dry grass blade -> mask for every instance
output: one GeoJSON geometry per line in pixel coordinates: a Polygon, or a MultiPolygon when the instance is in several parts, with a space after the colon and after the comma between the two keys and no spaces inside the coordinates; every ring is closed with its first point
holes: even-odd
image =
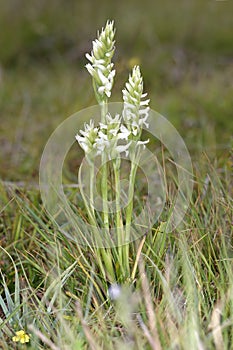
{"type": "Polygon", "coordinates": [[[151,333],[151,337],[148,338],[148,335],[146,331],[146,334],[144,329],[144,331],[145,335],[150,342],[151,346],[153,350],[161,350],[162,348],[159,338],[156,319],[155,312],[151,298],[149,287],[149,284],[146,275],[144,264],[142,260],[143,259],[139,259],[139,267],[140,275],[142,283],[142,289],[146,307],[149,323],[149,328],[151,333]]]}
{"type": "Polygon", "coordinates": [[[211,320],[209,325],[208,328],[211,332],[212,331],[213,338],[216,349],[216,350],[220,350],[224,349],[224,342],[222,333],[221,328],[221,317],[222,313],[223,305],[222,301],[219,301],[216,303],[211,316],[211,320]]]}
{"type": "Polygon", "coordinates": [[[62,349],[58,347],[49,339],[42,333],[32,325],[29,325],[28,328],[30,330],[45,344],[49,346],[52,350],[60,350],[62,349]]]}
{"type": "Polygon", "coordinates": [[[76,310],[77,314],[82,326],[83,331],[89,344],[91,350],[100,350],[100,348],[98,345],[98,344],[90,330],[85,320],[84,320],[82,311],[81,306],[77,300],[76,305],[76,310]]]}

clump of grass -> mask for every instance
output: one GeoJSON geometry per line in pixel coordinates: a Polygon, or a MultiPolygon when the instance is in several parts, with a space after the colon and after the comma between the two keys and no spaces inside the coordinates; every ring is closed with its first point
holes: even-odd
{"type": "MultiPolygon", "coordinates": [[[[13,257],[17,273],[8,276],[3,265],[6,283],[2,287],[2,298],[6,304],[6,286],[8,284],[10,299],[20,298],[20,304],[13,305],[6,319],[2,317],[1,330],[1,348],[6,349],[15,347],[12,338],[19,328],[14,328],[11,322],[17,314],[21,315],[22,326],[30,335],[30,342],[26,347],[36,349],[86,349],[95,347],[101,349],[145,348],[152,349],[160,343],[161,349],[172,348],[215,349],[230,348],[232,341],[233,315],[232,287],[233,283],[232,258],[232,225],[233,207],[230,192],[229,169],[225,174],[209,164],[209,180],[207,186],[201,164],[200,168],[196,169],[195,194],[188,214],[185,218],[183,228],[168,234],[165,226],[147,235],[142,250],[139,241],[130,249],[129,258],[134,263],[139,256],[138,262],[140,269],[136,271],[133,283],[126,285],[121,291],[121,297],[114,301],[107,296],[108,284],[98,268],[92,252],[71,242],[54,229],[43,211],[37,210],[33,193],[23,194],[13,191],[18,207],[13,213],[10,206],[5,214],[11,218],[17,210],[25,229],[17,241],[8,241],[6,247],[13,257]],[[16,281],[23,278],[27,282],[23,284],[16,281]],[[16,247],[15,253],[11,247],[16,247]],[[34,232],[33,236],[27,233],[34,232]]],[[[6,253],[1,251],[1,261],[6,261],[6,253]]],[[[17,226],[10,226],[13,234],[17,226]]],[[[69,190],[72,197],[74,190],[69,190]]],[[[9,261],[7,266],[14,263],[9,261]]]]}
{"type": "MultiPolygon", "coordinates": [[[[69,240],[53,225],[42,208],[37,189],[27,191],[17,188],[6,191],[3,183],[0,193],[2,208],[0,220],[2,233],[1,239],[4,247],[0,252],[0,262],[2,267],[0,294],[0,346],[3,350],[16,347],[15,336],[18,331],[23,330],[30,338],[30,342],[22,346],[32,349],[125,349],[225,349],[230,348],[232,343],[233,317],[232,225],[233,207],[231,192],[232,188],[229,165],[231,161],[230,156],[219,166],[208,163],[208,174],[206,170],[206,159],[200,161],[195,170],[195,190],[192,203],[181,227],[172,232],[167,232],[166,222],[160,224],[140,240],[128,246],[127,254],[132,278],[119,289],[109,291],[109,283],[115,280],[109,278],[100,253],[92,247],[80,246],[69,240]]],[[[118,275],[121,276],[124,265],[117,266],[118,251],[113,249],[111,257],[118,275]]],[[[76,193],[71,187],[66,193],[71,199],[75,197],[76,193]]],[[[88,215],[84,207],[78,208],[78,216],[88,215]]],[[[117,283],[113,288],[120,288],[117,283]]]]}

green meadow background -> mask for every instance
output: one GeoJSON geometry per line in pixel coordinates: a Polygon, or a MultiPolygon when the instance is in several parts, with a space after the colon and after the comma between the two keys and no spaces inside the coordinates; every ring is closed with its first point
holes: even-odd
{"type": "MultiPolygon", "coordinates": [[[[196,0],[158,1],[145,0],[141,1],[105,1],[45,0],[35,1],[17,0],[5,1],[1,0],[0,7],[0,132],[1,162],[0,177],[6,181],[37,181],[40,157],[46,141],[56,126],[73,113],[95,103],[90,77],[84,67],[86,63],[85,53],[91,51],[92,41],[96,36],[96,31],[104,25],[107,19],[114,19],[117,30],[115,63],[117,75],[111,101],[119,101],[121,97],[121,90],[133,65],[140,64],[145,83],[145,88],[151,99],[151,107],[165,116],[173,123],[184,139],[194,160],[199,158],[200,154],[206,152],[211,159],[215,157],[224,158],[229,151],[233,129],[232,109],[233,105],[233,87],[232,83],[233,63],[233,1],[196,0]]],[[[76,161],[74,156],[71,167],[75,169],[76,161]]]]}
{"type": "MultiPolygon", "coordinates": [[[[156,349],[227,350],[233,347],[233,231],[233,184],[232,180],[233,158],[233,16],[233,1],[197,0],[120,0],[116,1],[64,0],[0,0],[0,242],[0,350],[15,349],[42,350],[48,349],[91,350],[156,349]],[[50,219],[42,204],[38,183],[40,158],[49,136],[60,123],[74,113],[95,104],[91,78],[85,68],[85,53],[90,51],[97,32],[109,19],[116,21],[116,52],[114,60],[117,73],[111,101],[121,101],[121,91],[133,66],[139,63],[144,78],[145,88],[151,100],[151,107],[163,115],[175,126],[185,142],[191,155],[193,168],[193,196],[181,227],[167,233],[166,221],[173,206],[169,196],[176,192],[176,168],[166,151],[158,152],[166,179],[166,203],[162,217],[146,235],[128,246],[129,256],[124,265],[119,258],[122,248],[103,249],[77,244],[65,236],[50,219]],[[108,290],[114,274],[122,287],[120,298],[116,303],[110,300],[108,290]],[[18,330],[24,330],[30,337],[30,344],[24,345],[14,342],[13,338],[18,330]],[[113,274],[109,277],[109,268],[113,274]]],[[[78,168],[83,155],[75,141],[63,166],[63,183],[76,183],[78,168]]],[[[65,186],[65,192],[77,216],[86,220],[87,215],[77,186],[65,186]]]]}

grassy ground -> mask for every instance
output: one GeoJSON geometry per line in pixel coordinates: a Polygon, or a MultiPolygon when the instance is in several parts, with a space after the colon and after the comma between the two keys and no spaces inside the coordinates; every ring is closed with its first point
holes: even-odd
{"type": "MultiPolygon", "coordinates": [[[[4,30],[0,37],[0,157],[1,167],[0,202],[1,206],[0,229],[0,266],[2,271],[0,293],[0,348],[5,349],[169,349],[231,349],[233,342],[233,315],[232,226],[233,220],[232,185],[232,134],[233,130],[232,107],[233,90],[231,77],[233,72],[232,7],[232,1],[178,1],[174,4],[170,1],[116,2],[102,1],[99,6],[88,1],[13,1],[1,3],[0,21],[4,30]],[[117,30],[117,44],[116,67],[118,74],[113,93],[113,101],[119,100],[121,89],[132,65],[140,63],[146,87],[151,99],[151,107],[167,117],[176,127],[189,148],[194,168],[194,191],[191,205],[181,227],[174,232],[167,233],[164,225],[156,225],[144,241],[139,240],[130,246],[130,269],[137,267],[134,280],[128,279],[118,302],[110,301],[108,294],[109,281],[95,251],[81,247],[69,241],[52,225],[43,208],[37,184],[40,157],[47,139],[56,126],[73,113],[95,103],[89,77],[84,68],[84,54],[90,50],[92,40],[107,18],[115,19],[117,30]],[[30,336],[30,344],[19,345],[11,340],[15,332],[23,328],[30,336]],[[141,248],[140,261],[136,262],[141,248]]],[[[72,182],[80,160],[80,155],[74,148],[67,160],[65,172],[66,182],[72,182]]],[[[78,215],[84,216],[83,209],[76,202],[78,215]]],[[[67,195],[74,199],[74,190],[67,188],[67,195]]],[[[114,269],[119,270],[117,262],[113,252],[114,269]]]]}

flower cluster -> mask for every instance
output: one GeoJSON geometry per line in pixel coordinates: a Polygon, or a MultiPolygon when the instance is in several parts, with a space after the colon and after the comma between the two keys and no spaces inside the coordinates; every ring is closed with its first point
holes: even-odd
{"type": "Polygon", "coordinates": [[[98,37],[93,43],[93,49],[91,54],[86,53],[86,58],[91,62],[86,65],[88,72],[92,75],[93,79],[93,85],[97,100],[100,103],[104,101],[111,96],[111,92],[113,84],[115,74],[115,70],[113,70],[113,64],[111,61],[115,50],[114,43],[115,45],[114,36],[115,36],[114,23],[113,21],[108,21],[104,29],[103,27],[101,33],[98,33],[98,37]]]}
{"type": "Polygon", "coordinates": [[[87,69],[92,76],[94,89],[98,103],[106,102],[102,109],[103,118],[97,127],[94,126],[94,122],[91,119],[90,124],[84,124],[84,130],[80,130],[80,134],[76,135],[76,138],[90,160],[97,155],[107,152],[109,159],[113,159],[123,152],[133,154],[137,145],[144,145],[150,141],[140,141],[143,127],[148,128],[149,103],[150,99],[144,99],[147,94],[143,93],[143,81],[139,66],[135,66],[122,92],[124,104],[122,116],[116,115],[113,117],[104,109],[107,104],[107,99],[111,96],[111,92],[113,83],[113,79],[115,75],[115,70],[112,70],[114,64],[111,62],[115,49],[114,45],[115,43],[114,38],[115,32],[113,21],[107,21],[106,25],[98,35],[98,38],[93,43],[93,49],[91,54],[86,54],[87,59],[91,62],[86,65],[87,69]]]}
{"type": "Polygon", "coordinates": [[[135,139],[139,139],[144,125],[147,129],[149,126],[147,121],[149,114],[149,106],[150,99],[143,100],[147,95],[147,93],[143,93],[143,79],[140,70],[139,66],[134,66],[132,73],[129,77],[129,79],[125,86],[126,87],[122,90],[124,103],[123,117],[125,122],[135,139]]]}
{"type": "Polygon", "coordinates": [[[24,330],[19,330],[21,331],[17,331],[15,336],[12,338],[13,342],[20,342],[21,344],[28,343],[30,340],[30,338],[28,334],[26,334],[24,330]]]}
{"type": "Polygon", "coordinates": [[[85,123],[84,126],[84,130],[80,130],[80,134],[82,135],[76,135],[76,139],[80,145],[84,152],[88,154],[88,153],[92,152],[95,147],[96,140],[99,130],[97,127],[94,127],[94,123],[93,120],[90,120],[90,124],[85,123]]]}
{"type": "Polygon", "coordinates": [[[84,130],[79,131],[81,135],[77,134],[76,139],[81,147],[83,149],[87,156],[91,154],[92,158],[93,156],[102,154],[103,152],[107,152],[110,160],[116,157],[121,153],[125,152],[127,156],[129,146],[131,142],[128,140],[130,132],[122,123],[122,118],[117,113],[114,118],[108,113],[106,116],[106,123],[101,123],[96,127],[95,127],[92,119],[89,124],[84,124],[84,130]]]}

